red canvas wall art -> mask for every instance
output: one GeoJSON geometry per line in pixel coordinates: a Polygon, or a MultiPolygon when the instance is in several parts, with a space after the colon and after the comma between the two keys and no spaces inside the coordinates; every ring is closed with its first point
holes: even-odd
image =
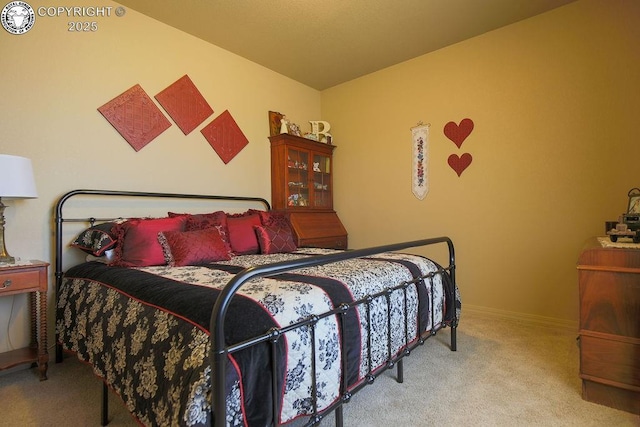
{"type": "Polygon", "coordinates": [[[112,100],[97,109],[132,147],[136,152],[140,150],[155,138],[171,126],[169,121],[139,84],[132,87],[112,100]]]}
{"type": "Polygon", "coordinates": [[[223,113],[201,130],[201,132],[225,164],[229,163],[249,142],[227,109],[223,113]]]}
{"type": "Polygon", "coordinates": [[[213,110],[189,77],[190,76],[186,75],[181,78],[155,96],[156,99],[186,136],[205,120],[213,114],[213,110]]]}

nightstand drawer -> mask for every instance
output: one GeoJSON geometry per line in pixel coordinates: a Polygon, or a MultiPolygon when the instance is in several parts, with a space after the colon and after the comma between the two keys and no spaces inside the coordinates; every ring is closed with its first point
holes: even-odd
{"type": "Polygon", "coordinates": [[[31,289],[34,290],[39,290],[40,286],[39,271],[33,270],[35,271],[29,271],[9,272],[0,274],[0,294],[17,291],[23,291],[31,289]]]}

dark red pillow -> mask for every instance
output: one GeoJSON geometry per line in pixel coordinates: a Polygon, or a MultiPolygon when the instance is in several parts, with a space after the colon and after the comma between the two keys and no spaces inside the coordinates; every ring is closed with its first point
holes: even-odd
{"type": "Polygon", "coordinates": [[[116,247],[115,258],[111,265],[132,267],[139,266],[144,266],[165,265],[165,261],[162,247],[158,240],[158,233],[166,231],[183,231],[184,221],[184,217],[176,217],[172,218],[134,219],[116,225],[115,232],[119,243],[116,247]]]}
{"type": "Polygon", "coordinates": [[[260,217],[262,225],[267,226],[277,226],[290,227],[289,215],[288,213],[271,211],[256,211],[260,217]]]}
{"type": "Polygon", "coordinates": [[[254,231],[254,226],[261,226],[261,223],[259,215],[254,213],[240,216],[232,215],[227,217],[228,236],[232,251],[235,255],[256,254],[260,252],[255,230],[254,231]]]}
{"type": "Polygon", "coordinates": [[[159,241],[162,246],[166,262],[171,266],[180,266],[204,264],[211,262],[231,259],[228,249],[219,232],[216,228],[205,228],[207,229],[188,231],[169,231],[159,233],[159,241]]]}
{"type": "Polygon", "coordinates": [[[292,234],[290,227],[286,226],[256,226],[254,227],[262,254],[284,253],[296,251],[297,247],[292,234]]]}
{"type": "Polygon", "coordinates": [[[186,231],[190,231],[212,227],[213,226],[222,225],[226,227],[226,216],[225,212],[221,211],[205,214],[191,214],[187,216],[185,228],[186,231]]]}
{"type": "Polygon", "coordinates": [[[168,212],[169,217],[183,216],[185,219],[185,224],[184,231],[191,231],[214,227],[218,229],[223,240],[231,252],[228,234],[227,221],[227,214],[223,210],[210,213],[202,214],[193,214],[168,212]]]}

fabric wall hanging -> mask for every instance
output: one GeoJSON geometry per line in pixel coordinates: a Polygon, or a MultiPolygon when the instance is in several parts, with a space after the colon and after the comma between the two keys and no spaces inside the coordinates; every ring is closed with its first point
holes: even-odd
{"type": "Polygon", "coordinates": [[[132,147],[136,152],[140,150],[155,138],[172,125],[169,121],[139,84],[132,87],[112,100],[97,109],[132,147]]]}
{"type": "Polygon", "coordinates": [[[156,95],[155,98],[163,107],[186,136],[205,120],[213,114],[213,110],[189,77],[185,75],[156,95]]]}
{"type": "Polygon", "coordinates": [[[411,128],[413,142],[412,193],[420,200],[424,199],[429,190],[428,173],[429,147],[429,124],[424,125],[420,123],[415,127],[411,128]]]}

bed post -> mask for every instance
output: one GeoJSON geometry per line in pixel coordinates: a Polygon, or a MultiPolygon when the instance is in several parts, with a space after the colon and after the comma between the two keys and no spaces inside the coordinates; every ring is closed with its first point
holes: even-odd
{"type": "Polygon", "coordinates": [[[341,404],[336,408],[335,413],[335,426],[338,427],[343,427],[344,420],[343,409],[344,411],[343,404],[341,404]]]}
{"type": "MultiPolygon", "coordinates": [[[[54,295],[55,308],[57,311],[58,303],[58,296],[63,274],[62,251],[62,226],[63,222],[62,213],[62,208],[66,200],[82,190],[75,190],[65,194],[57,201],[55,208],[55,270],[54,274],[55,278],[55,286],[54,295]]],[[[58,337],[57,327],[56,326],[55,339],[55,362],[58,363],[62,362],[63,358],[63,352],[62,345],[58,337]]],[[[57,316],[53,316],[56,320],[57,323],[57,316]]]]}
{"type": "Polygon", "coordinates": [[[106,383],[107,382],[103,382],[102,390],[101,413],[101,426],[105,426],[108,425],[109,421],[108,416],[108,387],[106,383]]]}
{"type": "Polygon", "coordinates": [[[451,322],[451,332],[450,343],[451,351],[457,351],[457,328],[458,320],[457,316],[456,299],[456,274],[455,251],[453,243],[450,239],[447,242],[449,250],[449,275],[452,283],[453,289],[453,318],[451,322]]]}

